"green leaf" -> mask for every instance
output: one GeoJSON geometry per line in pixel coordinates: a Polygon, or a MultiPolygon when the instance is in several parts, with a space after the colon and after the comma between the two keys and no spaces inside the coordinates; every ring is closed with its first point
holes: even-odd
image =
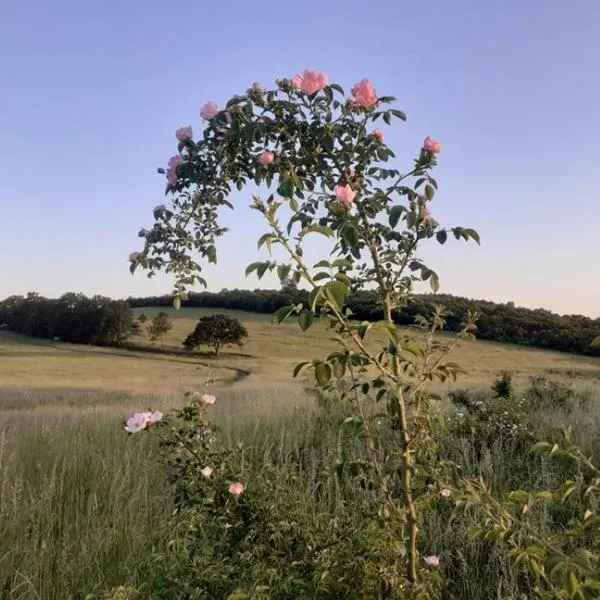
{"type": "Polygon", "coordinates": [[[429,184],[428,183],[425,187],[425,195],[428,200],[432,200],[434,196],[435,192],[434,187],[429,184]]]}
{"type": "Polygon", "coordinates": [[[278,266],[277,271],[280,281],[283,281],[287,279],[289,274],[291,270],[291,265],[287,264],[283,264],[278,266]]]}
{"type": "Polygon", "coordinates": [[[344,362],[337,360],[332,363],[333,373],[335,377],[339,379],[343,377],[345,373],[346,368],[344,362]]]}
{"type": "Polygon", "coordinates": [[[261,262],[256,262],[249,264],[245,271],[245,276],[247,276],[260,267],[263,263],[261,262]]]}
{"type": "Polygon", "coordinates": [[[360,338],[363,339],[368,331],[371,327],[372,323],[368,322],[364,322],[356,328],[356,330],[360,338]]]}
{"type": "Polygon", "coordinates": [[[266,244],[270,254],[271,250],[271,243],[274,236],[270,233],[266,233],[260,237],[257,243],[257,249],[261,248],[263,244],[266,244]]]}
{"type": "Polygon", "coordinates": [[[292,198],[289,199],[289,204],[292,211],[297,212],[299,208],[299,205],[296,199],[292,197],[292,198]]]}
{"type": "Polygon", "coordinates": [[[313,232],[318,233],[327,237],[333,237],[333,230],[330,228],[325,226],[319,225],[313,224],[315,225],[310,225],[304,228],[299,236],[303,237],[309,233],[313,232]]]}
{"type": "Polygon", "coordinates": [[[348,289],[346,285],[338,281],[333,281],[325,286],[325,291],[327,295],[329,300],[333,303],[338,310],[341,310],[345,301],[346,297],[348,293],[348,289]]]}
{"type": "Polygon", "coordinates": [[[306,361],[304,362],[298,363],[295,367],[293,371],[293,378],[296,378],[298,375],[307,365],[311,364],[310,362],[306,361]]]}
{"type": "Polygon", "coordinates": [[[464,233],[468,236],[472,238],[479,246],[480,244],[480,237],[478,233],[474,229],[466,228],[468,229],[464,229],[464,233]]]}
{"type": "Polygon", "coordinates": [[[331,265],[330,264],[327,260],[322,260],[320,261],[314,265],[314,268],[330,268],[331,265]]]}
{"type": "Polygon", "coordinates": [[[292,306],[286,306],[282,307],[275,312],[272,316],[272,323],[280,323],[286,318],[295,310],[295,306],[291,305],[292,306]]]}
{"type": "Polygon", "coordinates": [[[390,227],[395,228],[398,223],[403,212],[407,210],[404,206],[400,205],[396,205],[391,208],[389,212],[389,221],[390,227]]]}
{"type": "Polygon", "coordinates": [[[330,275],[328,273],[324,272],[319,272],[321,273],[317,273],[313,278],[314,281],[319,281],[325,279],[330,279],[330,275]]]}
{"type": "Polygon", "coordinates": [[[432,272],[429,281],[431,289],[434,293],[437,293],[439,289],[439,280],[438,275],[434,272],[432,272]]]}
{"type": "Polygon", "coordinates": [[[283,197],[288,198],[292,198],[294,194],[294,185],[291,177],[285,181],[281,181],[277,191],[283,197]]]}
{"type": "Polygon", "coordinates": [[[302,331],[306,331],[312,324],[314,319],[314,313],[311,311],[305,311],[299,315],[298,319],[299,325],[302,331]]]}
{"type": "Polygon", "coordinates": [[[436,238],[439,243],[443,245],[447,240],[447,233],[445,230],[441,230],[436,233],[436,238]]]}
{"type": "Polygon", "coordinates": [[[341,94],[344,95],[344,91],[342,87],[340,85],[336,84],[331,84],[329,87],[341,94]]]}
{"type": "Polygon", "coordinates": [[[600,336],[598,336],[592,341],[591,346],[594,347],[600,347],[600,336]]]}
{"type": "Polygon", "coordinates": [[[390,125],[391,123],[391,117],[390,113],[386,111],[386,112],[383,113],[383,119],[386,124],[390,125]]]}
{"type": "Polygon", "coordinates": [[[358,232],[356,228],[352,225],[348,225],[343,228],[341,233],[343,238],[346,242],[350,248],[357,248],[359,239],[358,236],[358,232]]]}
{"type": "Polygon", "coordinates": [[[179,310],[181,306],[181,299],[179,296],[175,296],[173,299],[173,307],[175,310],[179,310]]]}
{"type": "Polygon", "coordinates": [[[205,251],[205,255],[210,263],[216,264],[217,260],[217,256],[216,249],[213,245],[207,247],[205,251]]]}
{"type": "Polygon", "coordinates": [[[268,262],[264,262],[259,265],[256,270],[258,278],[259,279],[261,279],[264,275],[269,267],[269,263],[268,262]]]}
{"type": "Polygon", "coordinates": [[[328,384],[331,379],[332,374],[332,370],[329,364],[322,362],[318,362],[315,366],[315,376],[316,380],[319,385],[324,386],[328,384]]]}
{"type": "Polygon", "coordinates": [[[391,109],[391,113],[398,118],[404,121],[407,121],[406,116],[404,112],[400,110],[396,109],[391,109]]]}
{"type": "Polygon", "coordinates": [[[313,312],[316,312],[316,306],[324,301],[320,300],[323,293],[323,288],[315,288],[309,293],[308,302],[310,307],[313,312]]]}

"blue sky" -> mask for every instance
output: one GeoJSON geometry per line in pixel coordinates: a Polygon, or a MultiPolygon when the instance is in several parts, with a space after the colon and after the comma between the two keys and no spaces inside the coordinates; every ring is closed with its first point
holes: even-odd
{"type": "MultiPolygon", "coordinates": [[[[400,167],[407,165],[427,134],[444,143],[437,175],[440,187],[431,214],[443,224],[472,226],[480,231],[483,245],[452,243],[424,250],[424,256],[440,274],[442,292],[598,317],[600,313],[600,204],[596,181],[600,151],[600,1],[575,0],[571,2],[446,0],[427,2],[332,0],[225,2],[130,0],[0,0],[0,297],[32,290],[51,296],[72,290],[120,297],[170,292],[171,279],[129,275],[127,255],[138,247],[137,229],[152,224],[152,208],[164,200],[164,179],[155,172],[176,151],[174,129],[189,124],[200,130],[199,108],[209,99],[221,104],[256,81],[266,85],[307,68],[321,70],[347,88],[363,77],[371,79],[380,94],[396,96],[409,121],[386,131],[386,142],[397,152],[400,167]]],[[[255,279],[244,279],[245,264],[260,258],[254,242],[264,229],[239,196],[242,209],[224,216],[231,230],[221,245],[219,267],[207,270],[210,289],[258,286],[255,279]]]]}

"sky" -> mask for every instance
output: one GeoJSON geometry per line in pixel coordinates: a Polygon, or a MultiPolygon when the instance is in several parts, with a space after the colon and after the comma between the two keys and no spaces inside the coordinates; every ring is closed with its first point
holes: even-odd
{"type": "MultiPolygon", "coordinates": [[[[173,3],[147,0],[0,0],[0,297],[34,291],[53,297],[70,290],[116,297],[165,294],[173,288],[169,275],[148,279],[143,272],[129,274],[127,255],[140,247],[137,229],[153,225],[152,208],[164,201],[164,177],[155,172],[176,152],[175,129],[185,124],[201,130],[200,107],[210,99],[221,105],[256,81],[267,87],[308,68],[322,71],[347,89],[366,76],[380,95],[394,95],[409,121],[386,129],[386,142],[397,153],[397,168],[408,167],[427,134],[444,145],[435,174],[440,187],[430,211],[441,224],[473,227],[481,233],[481,246],[454,241],[426,247],[421,255],[440,274],[441,292],[567,313],[600,317],[600,200],[596,181],[600,149],[600,4],[597,0],[452,0],[381,0],[227,1],[179,0],[173,3]]],[[[250,199],[238,194],[235,209],[222,217],[231,230],[220,242],[218,267],[205,270],[210,289],[277,287],[277,281],[243,277],[246,264],[262,258],[255,241],[265,230],[258,215],[246,208],[250,199]]]]}

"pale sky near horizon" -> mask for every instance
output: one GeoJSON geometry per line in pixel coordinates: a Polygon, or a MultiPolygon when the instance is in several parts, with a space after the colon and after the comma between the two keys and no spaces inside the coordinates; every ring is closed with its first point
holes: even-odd
{"type": "MultiPolygon", "coordinates": [[[[489,0],[433,0],[427,3],[396,0],[306,0],[301,3],[232,0],[220,3],[183,0],[171,4],[154,0],[0,0],[0,297],[34,291],[53,297],[72,290],[118,297],[164,294],[171,291],[171,278],[129,274],[127,255],[139,247],[138,228],[152,225],[152,208],[164,201],[164,178],[155,172],[176,152],[175,129],[188,124],[201,131],[200,107],[210,99],[220,104],[257,81],[268,87],[276,78],[290,77],[306,68],[320,70],[347,89],[362,77],[370,78],[381,95],[395,95],[409,122],[386,129],[386,142],[397,152],[399,169],[408,166],[426,134],[439,139],[444,145],[436,175],[441,189],[432,206],[432,215],[443,224],[475,227],[483,238],[481,246],[450,241],[442,248],[432,246],[422,253],[441,278],[441,292],[600,317],[600,205],[596,181],[600,151],[600,2],[596,0],[489,0]]],[[[231,230],[221,242],[219,267],[206,270],[210,289],[259,287],[256,278],[244,278],[245,265],[261,258],[255,241],[264,230],[258,216],[245,209],[223,215],[231,230]]],[[[266,280],[260,287],[276,287],[276,280],[266,280]]],[[[236,196],[236,203],[248,204],[244,196],[236,196]]]]}

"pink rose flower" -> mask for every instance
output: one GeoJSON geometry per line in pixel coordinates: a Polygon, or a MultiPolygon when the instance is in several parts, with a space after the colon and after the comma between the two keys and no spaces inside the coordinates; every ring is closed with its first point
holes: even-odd
{"type": "Polygon", "coordinates": [[[213,395],[209,394],[206,394],[202,395],[201,400],[204,405],[211,405],[215,403],[216,399],[217,398],[213,395]]]}
{"type": "Polygon", "coordinates": [[[322,90],[328,85],[328,79],[325,73],[315,71],[305,70],[302,75],[303,76],[297,75],[292,79],[292,86],[298,88],[303,92],[310,95],[322,90]]]}
{"type": "Polygon", "coordinates": [[[385,139],[384,134],[381,130],[375,130],[373,131],[373,135],[379,142],[379,143],[383,144],[385,139]]]}
{"type": "Polygon", "coordinates": [[[175,169],[184,162],[183,157],[179,154],[172,157],[171,158],[168,163],[168,167],[171,169],[175,169]]]}
{"type": "Polygon", "coordinates": [[[193,131],[191,126],[186,126],[180,128],[176,130],[176,137],[178,141],[182,142],[186,140],[191,139],[193,136],[193,131]]]}
{"type": "Polygon", "coordinates": [[[369,109],[373,107],[377,102],[378,99],[374,88],[371,82],[366,79],[363,79],[352,88],[351,92],[357,104],[364,108],[369,109]]]}
{"type": "Polygon", "coordinates": [[[206,478],[208,478],[212,475],[213,471],[213,470],[211,467],[207,466],[200,470],[202,475],[206,478]]]}
{"type": "Polygon", "coordinates": [[[148,413],[148,422],[152,424],[158,422],[162,420],[164,415],[161,411],[154,411],[148,413]]]}
{"type": "Polygon", "coordinates": [[[440,559],[439,556],[433,555],[429,556],[425,556],[424,559],[425,564],[430,567],[438,567],[440,563],[440,559]]]}
{"type": "Polygon", "coordinates": [[[440,492],[440,495],[445,498],[447,498],[451,496],[452,495],[452,491],[451,490],[447,488],[443,488],[440,492]]]}
{"type": "Polygon", "coordinates": [[[132,262],[136,262],[141,258],[142,254],[141,252],[133,252],[129,254],[129,261],[132,262]]]}
{"type": "Polygon", "coordinates": [[[353,190],[349,184],[344,185],[337,185],[334,190],[336,197],[344,206],[349,207],[353,201],[356,196],[357,192],[353,190]]]}
{"type": "Polygon", "coordinates": [[[177,167],[181,165],[184,161],[182,155],[176,155],[169,160],[168,167],[166,171],[166,176],[169,183],[174,187],[177,183],[177,167]]]}
{"type": "Polygon", "coordinates": [[[243,484],[239,482],[236,482],[231,484],[228,489],[228,492],[232,495],[237,498],[238,497],[245,491],[245,488],[243,484]]]}
{"type": "Polygon", "coordinates": [[[149,415],[148,411],[143,413],[137,413],[135,414],[127,420],[125,428],[129,433],[136,433],[146,428],[149,422],[149,415]]]}
{"type": "Polygon", "coordinates": [[[429,136],[424,139],[423,145],[423,149],[436,154],[442,152],[442,145],[437,141],[429,136]]]}
{"type": "Polygon", "coordinates": [[[265,167],[266,168],[272,164],[274,162],[275,158],[275,154],[269,151],[265,151],[259,156],[258,160],[261,166],[265,167]]]}
{"type": "Polygon", "coordinates": [[[202,108],[200,114],[203,119],[209,121],[215,117],[219,112],[217,104],[211,101],[205,104],[202,108]]]}

